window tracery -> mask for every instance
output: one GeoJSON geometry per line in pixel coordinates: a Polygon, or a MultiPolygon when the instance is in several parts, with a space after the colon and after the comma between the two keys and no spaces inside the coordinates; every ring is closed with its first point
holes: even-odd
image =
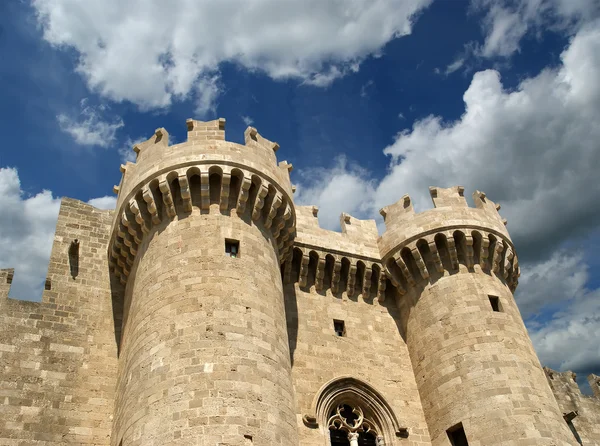
{"type": "Polygon", "coordinates": [[[340,404],[334,410],[327,423],[330,431],[331,446],[343,446],[347,445],[354,446],[384,446],[383,437],[377,433],[377,429],[374,422],[365,417],[361,406],[351,406],[347,404],[340,404]],[[343,435],[339,433],[345,434],[346,440],[343,435]]]}

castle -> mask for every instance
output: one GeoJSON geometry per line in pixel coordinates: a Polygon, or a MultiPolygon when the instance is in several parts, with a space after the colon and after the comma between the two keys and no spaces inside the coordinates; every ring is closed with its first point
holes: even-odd
{"type": "Polygon", "coordinates": [[[7,298],[14,270],[0,270],[0,445],[69,445],[342,446],[600,445],[600,377],[589,376],[594,396],[582,396],[571,372],[560,373],[541,367],[513,297],[520,271],[517,254],[497,207],[483,192],[474,192],[475,208],[467,206],[462,187],[429,189],[435,208],[416,214],[408,195],[381,210],[386,231],[379,237],[375,222],[341,214],[341,233],[319,228],[316,207],[294,205],[289,163],[275,159],[279,146],[248,127],[243,145],[225,141],[224,119],[207,122],[187,120],[188,141],[170,146],[167,130],[161,128],[148,140],[135,146],[136,162],[122,165],[116,210],[107,212],[68,197],[62,200],[42,302],[26,302],[7,298]]]}

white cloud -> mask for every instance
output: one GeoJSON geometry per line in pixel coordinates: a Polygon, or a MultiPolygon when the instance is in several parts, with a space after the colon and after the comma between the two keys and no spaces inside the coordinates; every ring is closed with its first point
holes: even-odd
{"type": "Polygon", "coordinates": [[[265,0],[260,2],[175,0],[170,2],[147,0],[142,6],[137,2],[125,2],[118,0],[91,0],[84,3],[74,0],[32,0],[46,41],[59,48],[73,49],[80,55],[77,69],[92,90],[115,101],[128,100],[144,108],[161,108],[195,93],[200,113],[210,111],[220,90],[218,86],[218,69],[221,62],[233,62],[247,69],[262,71],[274,79],[293,78],[312,85],[325,86],[337,78],[358,69],[360,62],[370,55],[377,56],[388,41],[409,34],[416,14],[430,4],[432,0],[355,0],[337,1],[303,0],[293,1],[265,0]]]}
{"type": "Polygon", "coordinates": [[[578,299],[584,296],[586,283],[588,279],[588,272],[582,254],[578,252],[574,253],[558,250],[547,259],[529,265],[522,269],[522,274],[519,280],[519,286],[517,290],[517,301],[522,314],[525,319],[536,315],[546,306],[553,306],[574,299],[578,299]]]}
{"type": "MultiPolygon", "coordinates": [[[[133,150],[133,146],[137,144],[147,140],[149,138],[140,136],[140,137],[133,139],[131,137],[127,137],[124,143],[119,147],[118,152],[121,158],[122,163],[131,162],[135,163],[136,159],[136,154],[133,150]]],[[[170,135],[170,140],[174,139],[170,135]]],[[[169,142],[172,144],[172,141],[169,142]]]]}
{"type": "Polygon", "coordinates": [[[115,196],[102,196],[104,197],[93,198],[88,201],[88,205],[89,204],[99,209],[110,210],[115,209],[116,203],[117,200],[115,196]]]}
{"type": "Polygon", "coordinates": [[[340,230],[339,217],[343,211],[359,218],[365,217],[370,209],[370,202],[374,191],[372,182],[368,179],[364,170],[357,166],[348,163],[345,157],[338,157],[335,161],[335,166],[329,169],[322,168],[306,169],[298,173],[301,179],[294,200],[299,205],[317,205],[319,209],[319,222],[322,227],[334,230],[340,230]]]}
{"type": "Polygon", "coordinates": [[[39,300],[47,272],[48,264],[60,203],[60,199],[53,196],[51,192],[45,190],[33,196],[28,196],[22,191],[17,170],[13,168],[0,168],[0,225],[0,268],[15,268],[15,275],[11,290],[11,296],[29,300],[39,300]]]}
{"type": "Polygon", "coordinates": [[[245,125],[247,126],[251,126],[254,122],[254,120],[249,116],[242,116],[242,119],[245,125]]]}
{"type": "Polygon", "coordinates": [[[94,106],[88,105],[87,99],[83,99],[80,104],[81,108],[79,116],[74,119],[64,114],[58,114],[57,119],[61,130],[71,135],[77,144],[81,145],[107,147],[113,144],[116,140],[116,133],[124,124],[122,119],[117,117],[109,120],[107,118],[109,107],[105,105],[94,106]]]}
{"type": "Polygon", "coordinates": [[[217,99],[222,90],[219,75],[213,75],[211,76],[204,77],[198,80],[195,87],[196,91],[196,109],[195,111],[198,117],[207,117],[211,114],[216,114],[217,99]]]}
{"type": "Polygon", "coordinates": [[[369,96],[369,92],[368,92],[374,84],[373,80],[370,80],[365,83],[365,84],[361,86],[360,96],[364,98],[368,97],[369,96]]]}
{"type": "Polygon", "coordinates": [[[548,29],[555,30],[566,30],[570,32],[575,32],[583,25],[594,20],[600,15],[600,4],[595,0],[471,0],[471,5],[474,11],[484,12],[485,16],[482,22],[482,27],[485,34],[485,40],[483,44],[476,52],[483,57],[507,57],[520,50],[521,41],[529,33],[538,33],[548,29]]]}
{"type": "Polygon", "coordinates": [[[600,345],[597,341],[600,337],[600,289],[590,290],[584,287],[588,277],[588,269],[580,254],[560,252],[526,272],[525,282],[520,285],[516,299],[522,309],[532,302],[526,299],[532,295],[537,297],[534,302],[539,305],[543,296],[552,303],[562,303],[563,309],[554,313],[548,320],[544,319],[540,321],[533,319],[527,325],[534,345],[542,363],[558,370],[573,370],[584,375],[600,370],[600,345]],[[524,306],[522,300],[527,300],[524,306]]]}

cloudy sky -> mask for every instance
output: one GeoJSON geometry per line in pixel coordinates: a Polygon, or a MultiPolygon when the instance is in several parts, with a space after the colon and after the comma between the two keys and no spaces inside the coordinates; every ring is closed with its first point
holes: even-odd
{"type": "Polygon", "coordinates": [[[120,180],[119,164],[132,157],[131,145],[164,126],[179,143],[185,139],[185,119],[227,118],[227,138],[241,143],[245,127],[250,124],[282,146],[278,156],[293,163],[297,203],[319,205],[320,225],[336,230],[342,210],[360,218],[379,218],[378,209],[409,192],[419,210],[429,209],[428,186],[464,185],[467,191],[482,190],[501,206],[519,255],[523,272],[516,296],[542,362],[556,369],[577,371],[581,385],[590,371],[600,375],[600,235],[600,0],[231,0],[217,1],[187,0],[16,0],[0,2],[0,128],[4,141],[0,156],[0,267],[16,267],[12,297],[33,300],[40,299],[61,196],[70,196],[107,209],[114,205],[111,186],[120,180]]]}

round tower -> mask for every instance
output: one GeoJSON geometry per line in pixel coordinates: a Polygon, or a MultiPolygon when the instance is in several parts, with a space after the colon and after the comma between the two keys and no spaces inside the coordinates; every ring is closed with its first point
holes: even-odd
{"type": "Polygon", "coordinates": [[[245,145],[225,141],[224,118],[209,122],[187,120],[188,136],[186,143],[169,146],[167,131],[159,128],[151,139],[135,146],[136,162],[121,166],[123,176],[120,185],[115,187],[118,197],[110,245],[110,270],[123,285],[124,305],[112,445],[292,445],[298,442],[290,369],[290,359],[280,269],[280,264],[290,250],[295,232],[295,217],[289,173],[291,165],[276,160],[278,145],[262,137],[251,127],[245,131],[245,145]]]}
{"type": "Polygon", "coordinates": [[[386,273],[397,290],[397,297],[403,318],[402,324],[433,445],[502,445],[576,445],[546,380],[513,296],[519,274],[519,266],[513,245],[496,205],[480,192],[473,194],[476,208],[468,207],[461,186],[447,189],[429,188],[435,209],[415,214],[409,196],[402,197],[399,202],[381,209],[387,230],[378,241],[386,273]]]}

